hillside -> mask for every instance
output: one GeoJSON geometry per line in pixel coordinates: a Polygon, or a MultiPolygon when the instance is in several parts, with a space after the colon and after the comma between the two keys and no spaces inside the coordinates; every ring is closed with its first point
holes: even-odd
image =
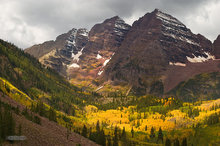
{"type": "MultiPolygon", "coordinates": [[[[98,145],[93,142],[83,137],[78,134],[71,132],[67,140],[67,132],[66,128],[63,127],[52,121],[49,121],[47,118],[37,115],[40,119],[40,124],[35,123],[29,120],[23,115],[20,113],[25,110],[25,106],[20,104],[11,98],[6,95],[3,95],[0,91],[0,98],[1,104],[0,102],[1,111],[4,109],[2,105],[7,104],[11,106],[11,108],[15,108],[19,107],[19,112],[18,113],[12,110],[11,109],[14,120],[15,118],[15,132],[18,133],[19,131],[19,127],[21,127],[20,134],[24,136],[26,136],[27,140],[13,143],[13,145],[20,145],[27,146],[31,145],[36,146],[40,146],[45,145],[50,146],[54,146],[54,144],[59,145],[65,145],[65,146],[81,144],[83,146],[89,146],[98,145]]],[[[3,145],[11,145],[11,144],[7,142],[3,142],[3,145]]]]}
{"type": "Polygon", "coordinates": [[[212,73],[205,73],[197,75],[194,77],[180,83],[179,85],[169,92],[169,94],[173,95],[176,97],[178,97],[186,101],[190,101],[203,100],[207,100],[216,99],[220,98],[220,73],[218,72],[214,72],[212,73]]]}
{"type": "MultiPolygon", "coordinates": [[[[2,40],[0,40],[0,96],[2,106],[1,112],[6,110],[13,115],[14,122],[17,126],[21,125],[23,129],[23,132],[28,139],[23,145],[39,145],[43,144],[50,145],[54,145],[54,143],[66,145],[82,144],[83,145],[96,145],[96,144],[77,134],[73,133],[73,131],[81,133],[82,124],[79,120],[83,111],[82,110],[83,106],[94,101],[95,94],[82,92],[82,90],[70,84],[61,76],[54,71],[41,65],[38,61],[15,46],[2,40]],[[66,139],[67,131],[69,131],[69,140],[66,139]]],[[[2,126],[0,130],[1,131],[9,127],[2,126]]],[[[0,141],[5,138],[4,133],[0,139],[0,141]]],[[[15,131],[18,131],[19,127],[15,127],[15,131]]],[[[6,118],[2,118],[3,122],[6,118]]],[[[13,127],[9,126],[13,131],[13,127]]]]}
{"type": "Polygon", "coordinates": [[[0,41],[0,65],[1,69],[0,76],[4,78],[19,89],[24,92],[34,100],[38,100],[39,99],[49,104],[49,106],[52,102],[52,105],[55,109],[63,111],[70,114],[73,109],[73,105],[83,105],[83,100],[89,100],[92,98],[92,94],[82,93],[80,89],[70,84],[62,77],[54,71],[49,68],[46,68],[42,65],[33,57],[25,53],[19,49],[15,46],[1,40],[0,41]]]}

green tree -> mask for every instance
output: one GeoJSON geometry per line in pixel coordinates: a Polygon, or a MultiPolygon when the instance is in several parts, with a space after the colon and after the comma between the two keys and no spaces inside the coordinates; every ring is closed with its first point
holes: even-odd
{"type": "Polygon", "coordinates": [[[171,142],[169,138],[167,138],[165,142],[165,146],[171,146],[171,142]]]}
{"type": "Polygon", "coordinates": [[[135,127],[139,127],[140,125],[140,120],[138,118],[137,122],[137,126],[135,127]]]}
{"type": "Polygon", "coordinates": [[[37,124],[41,125],[41,120],[38,116],[34,116],[33,122],[37,123],[37,124]]]}
{"type": "Polygon", "coordinates": [[[8,135],[14,135],[15,133],[15,128],[16,124],[11,112],[10,112],[8,116],[8,135]]]}
{"type": "Polygon", "coordinates": [[[147,131],[147,124],[145,127],[145,131],[147,131]]]}
{"type": "Polygon", "coordinates": [[[134,131],[132,126],[131,133],[133,139],[134,136],[134,131]]]}
{"type": "Polygon", "coordinates": [[[155,132],[153,131],[155,131],[153,127],[151,128],[150,137],[153,139],[155,136],[155,132]]]}
{"type": "Polygon", "coordinates": [[[102,144],[100,145],[104,146],[106,145],[106,137],[104,131],[104,130],[103,128],[100,132],[100,143],[98,144],[102,144]]]}
{"type": "Polygon", "coordinates": [[[49,113],[49,117],[48,117],[50,121],[52,121],[56,122],[57,120],[56,111],[51,107],[50,106],[49,113]]]}
{"type": "Polygon", "coordinates": [[[111,136],[108,136],[107,139],[107,144],[108,146],[112,146],[111,136]]]}
{"type": "Polygon", "coordinates": [[[160,139],[163,143],[163,135],[161,127],[160,126],[158,133],[158,142],[160,139]]]}
{"type": "Polygon", "coordinates": [[[183,138],[182,145],[183,146],[187,146],[187,138],[183,138]]]}
{"type": "Polygon", "coordinates": [[[66,125],[67,132],[66,135],[67,133],[66,137],[67,135],[67,140],[68,140],[71,133],[72,128],[70,123],[69,123],[67,124],[66,125]]]}
{"type": "Polygon", "coordinates": [[[122,140],[126,140],[126,136],[125,127],[123,127],[122,134],[121,138],[122,136],[122,140]]]}
{"type": "Polygon", "coordinates": [[[22,128],[21,124],[19,124],[18,131],[18,135],[21,136],[22,134],[22,128]]]}
{"type": "Polygon", "coordinates": [[[113,145],[114,146],[118,146],[118,130],[116,125],[114,132],[113,145]]]}
{"type": "Polygon", "coordinates": [[[99,135],[100,131],[100,124],[98,119],[96,126],[96,131],[99,135]]]}
{"type": "Polygon", "coordinates": [[[84,124],[82,131],[82,136],[87,137],[87,128],[84,124]]]}
{"type": "Polygon", "coordinates": [[[176,138],[174,142],[174,146],[180,146],[180,144],[178,138],[176,138]]]}

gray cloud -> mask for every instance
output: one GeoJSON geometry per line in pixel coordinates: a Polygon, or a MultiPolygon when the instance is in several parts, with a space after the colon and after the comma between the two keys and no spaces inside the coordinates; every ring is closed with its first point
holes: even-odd
{"type": "Polygon", "coordinates": [[[83,27],[90,29],[94,24],[102,22],[105,19],[117,15],[121,17],[127,22],[131,24],[140,17],[144,15],[145,13],[150,12],[157,8],[176,17],[190,28],[195,33],[200,33],[212,40],[214,40],[220,32],[220,19],[218,19],[218,14],[220,14],[220,2],[217,0],[144,0],[73,0],[12,0],[0,0],[0,7],[1,11],[0,16],[0,38],[7,40],[12,42],[20,47],[25,48],[37,43],[41,43],[47,40],[55,39],[56,36],[62,33],[66,32],[74,27],[78,28],[83,27]]]}

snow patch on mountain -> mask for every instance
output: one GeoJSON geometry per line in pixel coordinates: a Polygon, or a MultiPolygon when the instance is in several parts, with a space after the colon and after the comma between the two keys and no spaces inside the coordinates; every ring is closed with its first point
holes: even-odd
{"type": "Polygon", "coordinates": [[[107,65],[107,64],[111,59],[113,57],[115,53],[113,53],[111,57],[109,59],[105,60],[104,64],[103,62],[103,67],[107,65]]]}
{"type": "Polygon", "coordinates": [[[99,54],[97,54],[96,59],[101,59],[103,57],[99,54]]]}
{"type": "Polygon", "coordinates": [[[174,62],[173,64],[173,62],[169,62],[169,65],[180,66],[185,67],[186,65],[186,64],[178,62],[174,62]]]}
{"type": "Polygon", "coordinates": [[[163,32],[163,35],[174,38],[174,39],[179,40],[180,40],[189,44],[196,45],[197,46],[201,46],[199,44],[194,41],[187,38],[183,36],[178,36],[174,34],[170,33],[163,32]]]}
{"type": "Polygon", "coordinates": [[[99,71],[98,73],[99,77],[103,72],[103,69],[102,71],[99,71]]]}
{"type": "Polygon", "coordinates": [[[179,27],[185,27],[185,25],[175,18],[171,16],[160,11],[159,10],[156,14],[158,19],[159,19],[165,23],[166,23],[179,27]]]}
{"type": "Polygon", "coordinates": [[[191,31],[188,29],[187,29],[185,25],[175,18],[168,14],[166,14],[158,10],[156,14],[156,17],[162,21],[162,23],[163,29],[162,27],[163,33],[164,35],[170,37],[174,38],[176,40],[182,41],[189,44],[197,46],[200,46],[200,44],[196,42],[196,41],[192,39],[191,31]]]}
{"type": "Polygon", "coordinates": [[[76,45],[76,40],[75,42],[77,31],[77,29],[73,29],[70,36],[69,37],[67,41],[67,46],[71,46],[69,47],[74,46],[76,45]]]}
{"type": "Polygon", "coordinates": [[[79,59],[79,58],[82,54],[82,50],[83,52],[84,47],[76,54],[72,53],[72,57],[74,61],[75,59],[78,63],[79,59]]]}
{"type": "Polygon", "coordinates": [[[79,64],[73,63],[68,67],[71,68],[79,68],[81,66],[77,65],[79,64]]]}
{"type": "Polygon", "coordinates": [[[130,26],[129,25],[125,23],[125,21],[120,18],[118,18],[115,22],[114,33],[115,31],[116,35],[120,36],[124,36],[126,32],[130,29],[130,26]]]}
{"type": "Polygon", "coordinates": [[[210,60],[215,60],[215,57],[207,52],[203,52],[208,56],[206,57],[200,56],[196,56],[193,54],[191,54],[195,57],[191,58],[187,56],[187,60],[192,63],[196,63],[203,62],[210,60]]]}
{"type": "Polygon", "coordinates": [[[109,62],[111,58],[106,60],[105,61],[103,64],[103,66],[106,66],[108,62],[109,62]]]}
{"type": "Polygon", "coordinates": [[[95,90],[95,92],[103,88],[105,86],[101,86],[99,87],[95,90]]]}
{"type": "MultiPolygon", "coordinates": [[[[108,59],[104,61],[103,65],[99,71],[98,74],[99,76],[103,73],[104,69],[103,71],[104,68],[114,55],[115,53],[116,52],[112,53],[111,57],[108,59]]],[[[98,53],[97,57],[99,55],[98,53]]]]}
{"type": "Polygon", "coordinates": [[[86,37],[88,37],[88,33],[90,33],[85,29],[79,29],[82,31],[78,34],[86,37]]]}

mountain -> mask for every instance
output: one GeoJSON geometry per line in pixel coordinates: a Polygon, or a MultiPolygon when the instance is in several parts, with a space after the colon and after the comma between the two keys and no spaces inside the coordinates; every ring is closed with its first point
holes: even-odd
{"type": "Polygon", "coordinates": [[[40,62],[47,67],[49,67],[55,70],[61,74],[61,75],[66,76],[66,73],[67,65],[69,65],[73,59],[77,60],[88,41],[88,32],[86,29],[82,28],[80,29],[73,29],[68,32],[57,37],[55,41],[49,41],[44,43],[40,45],[35,45],[32,47],[25,50],[28,53],[39,59],[40,62]]]}
{"type": "Polygon", "coordinates": [[[157,9],[145,15],[135,22],[130,26],[123,21],[120,17],[116,16],[106,20],[102,23],[94,25],[90,31],[81,40],[82,44],[78,46],[79,42],[78,37],[83,35],[71,35],[71,31],[61,36],[57,37],[56,41],[51,41],[26,49],[25,51],[38,58],[41,63],[54,69],[67,78],[72,83],[87,90],[96,91],[106,95],[112,92],[125,95],[132,94],[141,95],[148,94],[163,95],[178,85],[180,82],[185,81],[198,74],[209,72],[220,71],[218,66],[219,62],[218,57],[218,41],[216,40],[214,44],[206,38],[200,34],[195,34],[181,22],[176,18],[157,9]],[[69,47],[69,36],[77,40],[71,42],[72,47],[69,47]],[[42,49],[41,53],[37,52],[42,49]]]}
{"type": "Polygon", "coordinates": [[[65,34],[61,35],[57,37],[56,41],[51,41],[38,45],[36,45],[25,50],[28,53],[38,58],[40,62],[44,65],[52,68],[68,78],[71,79],[74,84],[82,85],[84,86],[90,84],[91,82],[87,82],[87,80],[94,80],[97,76],[101,75],[103,68],[108,62],[111,57],[120,45],[129,29],[130,29],[130,26],[117,16],[111,18],[106,20],[100,24],[96,24],[89,32],[83,28],[78,30],[74,29],[65,34]]]}
{"type": "Polygon", "coordinates": [[[215,41],[214,40],[213,47],[214,48],[213,52],[215,55],[216,59],[220,59],[220,34],[215,41]]]}
{"type": "MultiPolygon", "coordinates": [[[[109,63],[104,73],[104,78],[107,82],[110,80],[114,82],[111,84],[121,84],[128,83],[137,93],[146,94],[153,94],[162,95],[167,87],[165,87],[168,76],[167,72],[172,66],[176,67],[172,69],[175,73],[175,68],[186,68],[190,64],[196,64],[200,62],[204,62],[210,60],[214,60],[214,57],[212,53],[212,45],[211,41],[210,41],[200,34],[196,35],[191,32],[185,25],[175,18],[168,14],[164,13],[157,9],[155,9],[152,13],[148,13],[142,17],[138,20],[134,22],[131,28],[123,42],[109,63]]],[[[184,70],[181,72],[184,76],[184,70]]],[[[191,77],[191,73],[190,75],[187,77],[191,77]]]]}

